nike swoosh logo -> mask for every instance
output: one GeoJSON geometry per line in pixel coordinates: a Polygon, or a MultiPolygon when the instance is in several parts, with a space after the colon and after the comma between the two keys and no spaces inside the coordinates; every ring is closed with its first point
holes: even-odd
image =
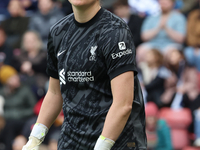
{"type": "Polygon", "coordinates": [[[66,51],[66,50],[63,51],[58,53],[57,55],[58,57],[66,51]]]}

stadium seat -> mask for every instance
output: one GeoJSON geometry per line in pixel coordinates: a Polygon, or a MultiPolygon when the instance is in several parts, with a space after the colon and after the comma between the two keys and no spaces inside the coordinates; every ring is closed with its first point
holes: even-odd
{"type": "Polygon", "coordinates": [[[198,73],[198,83],[199,87],[198,85],[200,91],[200,73],[198,73]]]}
{"type": "Polygon", "coordinates": [[[184,150],[200,150],[200,148],[196,147],[194,147],[188,146],[183,149],[184,150]]]}
{"type": "Polygon", "coordinates": [[[170,108],[162,108],[160,111],[160,115],[159,115],[161,119],[165,119],[166,120],[168,124],[171,129],[172,142],[174,149],[178,150],[182,150],[182,149],[190,144],[189,138],[189,134],[187,130],[188,127],[192,121],[191,111],[190,110],[186,108],[175,110],[174,110],[170,108]]]}

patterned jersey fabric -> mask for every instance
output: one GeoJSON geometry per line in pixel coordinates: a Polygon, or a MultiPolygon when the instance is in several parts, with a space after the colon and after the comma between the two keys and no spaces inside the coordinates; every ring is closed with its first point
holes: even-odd
{"type": "Polygon", "coordinates": [[[48,58],[47,73],[54,78],[59,79],[63,101],[64,122],[62,126],[61,135],[58,145],[58,150],[93,150],[95,143],[102,131],[106,115],[112,103],[112,97],[110,81],[117,76],[128,71],[133,71],[135,76],[135,94],[132,113],[122,133],[112,149],[114,150],[133,149],[146,149],[146,143],[144,109],[141,91],[138,83],[135,59],[135,49],[131,33],[126,24],[120,19],[105,9],[101,8],[99,12],[87,23],[78,23],[75,19],[73,14],[67,16],[58,22],[52,27],[49,35],[48,50],[48,58]]]}

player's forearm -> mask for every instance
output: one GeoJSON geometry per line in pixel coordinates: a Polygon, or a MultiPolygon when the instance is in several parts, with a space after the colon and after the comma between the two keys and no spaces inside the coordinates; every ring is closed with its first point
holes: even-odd
{"type": "Polygon", "coordinates": [[[119,136],[122,132],[124,128],[131,113],[132,107],[132,105],[121,105],[113,103],[107,115],[104,126],[102,133],[103,136],[112,140],[115,141],[117,140],[119,136]]]}
{"type": "Polygon", "coordinates": [[[62,105],[63,101],[61,95],[58,94],[58,95],[49,91],[48,91],[45,97],[42,105],[40,111],[37,121],[37,123],[39,123],[43,124],[49,128],[50,128],[50,127],[53,123],[59,114],[62,108],[62,105]]]}

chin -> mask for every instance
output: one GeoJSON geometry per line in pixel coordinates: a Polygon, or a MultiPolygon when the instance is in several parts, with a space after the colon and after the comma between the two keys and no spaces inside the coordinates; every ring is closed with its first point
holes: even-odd
{"type": "Polygon", "coordinates": [[[82,6],[86,4],[88,2],[84,0],[69,0],[70,3],[75,6],[82,6]]]}
{"type": "Polygon", "coordinates": [[[93,0],[69,0],[69,1],[72,5],[77,7],[86,6],[91,4],[97,1],[93,0]]]}

